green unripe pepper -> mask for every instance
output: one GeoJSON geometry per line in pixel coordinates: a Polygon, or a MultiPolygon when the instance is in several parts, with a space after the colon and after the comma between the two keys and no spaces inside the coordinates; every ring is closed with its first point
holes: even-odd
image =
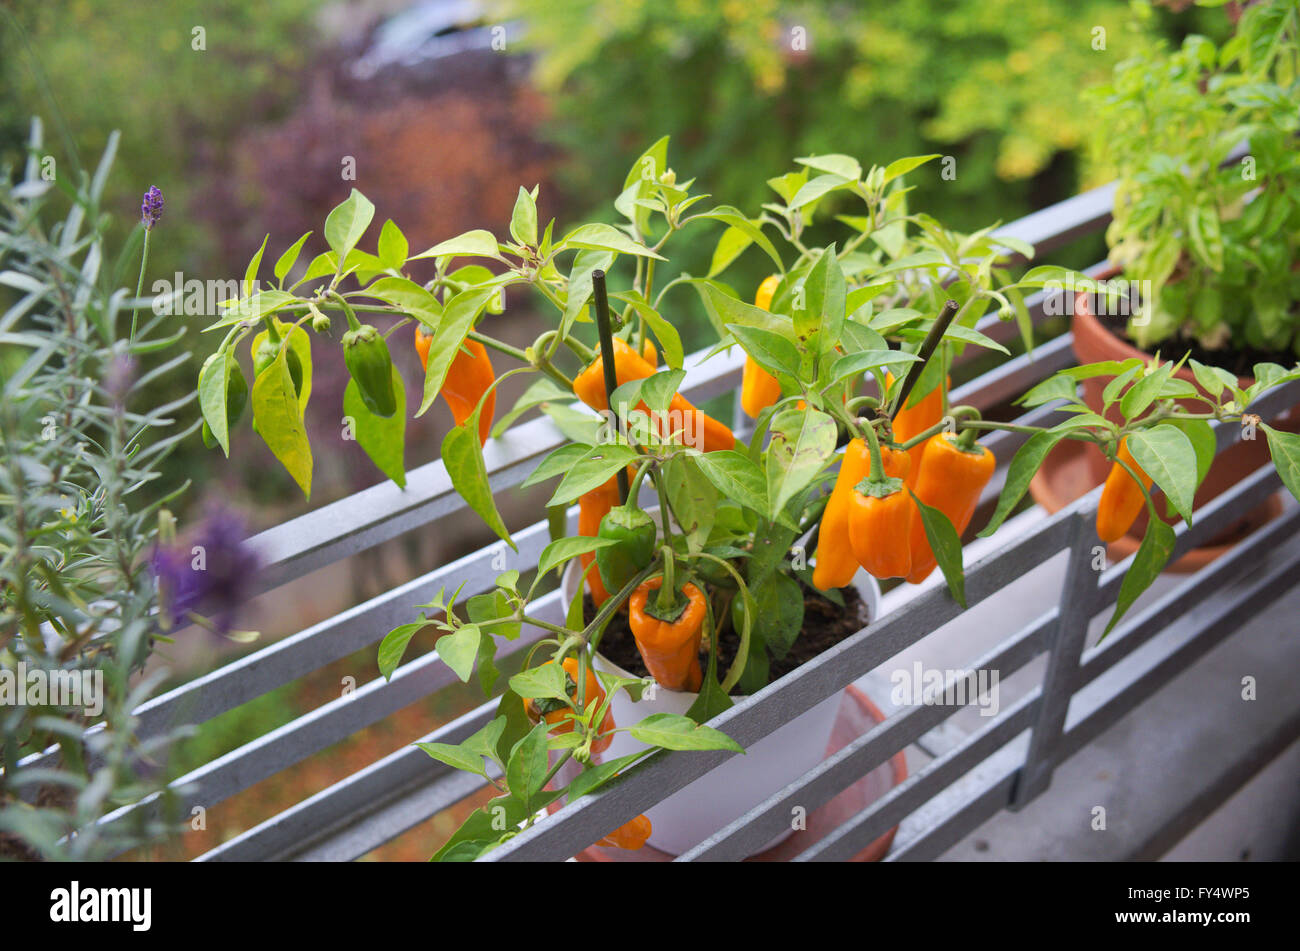
{"type": "Polygon", "coordinates": [[[356,329],[348,331],[342,339],[346,367],[356,384],[363,402],[369,410],[377,416],[390,417],[396,412],[396,399],[393,386],[391,357],[384,336],[371,325],[362,325],[356,329]]]}
{"type": "Polygon", "coordinates": [[[301,360],[292,347],[285,341],[274,341],[268,336],[263,338],[254,355],[254,373],[255,379],[261,375],[263,371],[275,361],[282,343],[287,349],[286,363],[296,394],[301,392],[303,375],[301,360]]]}
{"type": "Polygon", "coordinates": [[[618,592],[641,570],[651,563],[656,548],[657,532],[653,520],[642,510],[633,506],[614,506],[602,519],[598,532],[598,538],[613,540],[617,543],[596,550],[595,558],[602,583],[610,593],[618,592]]]}
{"type": "MultiPolygon", "coordinates": [[[[233,432],[247,404],[248,396],[248,387],[247,382],[237,361],[232,360],[229,365],[229,370],[226,383],[226,403],[227,433],[233,432]]],[[[213,448],[218,444],[205,418],[202,424],[202,437],[205,447],[213,448]]],[[[207,368],[218,355],[214,354],[205,360],[199,376],[201,381],[207,368]]]]}

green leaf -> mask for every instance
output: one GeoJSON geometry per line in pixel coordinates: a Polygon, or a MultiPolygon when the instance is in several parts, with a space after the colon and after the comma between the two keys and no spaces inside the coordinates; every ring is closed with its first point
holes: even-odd
{"type": "Polygon", "coordinates": [[[443,439],[441,450],[441,458],[455,489],[492,530],[514,550],[518,550],[498,511],[490,486],[479,439],[478,420],[482,402],[464,423],[452,428],[443,439]]]}
{"type": "Polygon", "coordinates": [[[831,416],[812,409],[798,410],[790,407],[777,414],[770,425],[771,439],[767,452],[768,517],[776,521],[780,518],[787,502],[818,474],[835,451],[838,427],[831,416]]]}
{"type": "Polygon", "coordinates": [[[696,723],[686,716],[663,713],[653,714],[630,728],[629,733],[641,742],[671,750],[729,750],[744,754],[744,749],[734,740],[716,729],[696,723]]]}
{"type": "Polygon", "coordinates": [[[377,244],[377,256],[385,268],[398,271],[405,265],[409,252],[409,244],[404,234],[394,221],[388,218],[383,225],[377,244]]]}
{"type": "Polygon", "coordinates": [[[282,282],[295,264],[305,242],[312,233],[310,231],[303,235],[281,255],[274,265],[273,272],[277,280],[282,282]]]}
{"type": "Polygon", "coordinates": [[[1195,478],[1198,471],[1196,455],[1187,436],[1177,427],[1159,425],[1154,427],[1133,432],[1126,437],[1125,444],[1136,462],[1164,493],[1175,510],[1191,525],[1195,478]]]}
{"type": "Polygon", "coordinates": [[[482,633],[476,624],[464,624],[451,633],[445,634],[437,640],[436,650],[439,656],[457,675],[462,682],[468,682],[474,668],[474,663],[479,651],[479,644],[482,633]]]}
{"type": "Polygon", "coordinates": [[[520,696],[533,699],[554,699],[568,702],[569,698],[570,680],[562,666],[553,662],[524,670],[509,679],[510,689],[520,696]]]}
{"type": "Polygon", "coordinates": [[[1158,576],[1170,558],[1176,542],[1176,533],[1173,527],[1158,518],[1151,518],[1148,522],[1147,531],[1130,567],[1123,578],[1115,609],[1103,634],[1104,639],[1141,594],[1158,576]]]}
{"type": "Polygon", "coordinates": [[[1146,374],[1124,393],[1120,401],[1120,410],[1125,419],[1132,420],[1137,418],[1158,398],[1163,387],[1170,376],[1172,367],[1166,364],[1157,369],[1146,374]]]}
{"type": "Polygon", "coordinates": [[[704,475],[723,495],[763,515],[768,513],[767,487],[765,473],[748,456],[734,450],[722,450],[709,453],[703,453],[695,457],[696,464],[704,475]]]}
{"type": "Polygon", "coordinates": [[[420,322],[427,333],[435,333],[439,327],[444,308],[436,297],[420,285],[405,278],[388,276],[378,279],[366,287],[365,293],[400,309],[420,322]]]}
{"type": "Polygon", "coordinates": [[[641,399],[652,412],[667,413],[670,404],[686,375],[683,369],[670,369],[658,372],[641,381],[642,385],[640,389],[641,399]]]}
{"type": "Polygon", "coordinates": [[[493,438],[500,438],[521,415],[545,402],[573,400],[574,396],[573,392],[560,388],[550,377],[540,376],[522,393],[511,410],[499,419],[493,427],[492,434],[493,438]]]}
{"type": "Polygon", "coordinates": [[[536,247],[538,240],[538,224],[537,209],[534,196],[521,186],[514,206],[509,230],[511,234],[519,244],[529,247],[536,247]]]}
{"type": "Polygon", "coordinates": [[[1187,419],[1169,419],[1159,425],[1170,425],[1179,429],[1188,439],[1195,453],[1197,469],[1195,486],[1193,492],[1202,484],[1215,458],[1217,450],[1217,442],[1213,428],[1207,420],[1187,419]]]}
{"type": "Polygon", "coordinates": [[[760,225],[746,216],[740,210],[730,206],[719,206],[695,216],[690,220],[698,218],[717,220],[729,225],[714,253],[714,261],[708,276],[713,277],[722,270],[750,243],[757,244],[774,263],[778,272],[784,272],[784,265],[779,254],[769,238],[763,232],[760,225]],[[719,252],[727,235],[735,233],[747,239],[742,245],[736,237],[731,240],[736,246],[734,253],[720,267],[714,268],[719,262],[719,252]]]}
{"type": "Polygon", "coordinates": [[[1267,424],[1261,424],[1266,435],[1272,460],[1281,480],[1295,498],[1300,499],[1300,435],[1278,430],[1267,424]]]}
{"type": "Polygon", "coordinates": [[[756,327],[748,327],[738,324],[727,324],[726,328],[740,343],[748,355],[769,372],[799,378],[801,370],[801,356],[794,343],[787,339],[785,335],[756,327]]]}
{"type": "Polygon", "coordinates": [[[414,635],[428,625],[422,614],[419,621],[401,625],[389,632],[382,640],[378,650],[378,667],[385,680],[389,680],[399,663],[410,641],[414,635]]]}
{"type": "Polygon", "coordinates": [[[432,758],[454,768],[480,776],[487,777],[481,754],[465,749],[461,746],[440,743],[416,742],[416,746],[432,758]]]}
{"type": "MultiPolygon", "coordinates": [[[[520,621],[500,621],[495,619],[514,616],[515,610],[503,590],[497,588],[469,598],[465,605],[470,621],[478,625],[480,630],[512,640],[516,639],[520,634],[522,625],[520,621]]],[[[485,640],[490,642],[491,638],[485,640]]]]}
{"type": "Polygon", "coordinates": [[[804,598],[798,582],[783,572],[777,571],[770,574],[750,592],[756,611],[757,618],[761,618],[763,638],[765,644],[775,658],[782,659],[793,645],[802,628],[804,619],[804,598]]]}
{"type": "Polygon", "coordinates": [[[590,250],[607,250],[660,260],[667,260],[656,252],[635,241],[626,234],[610,225],[601,223],[594,223],[581,226],[562,240],[559,246],[567,248],[584,248],[590,250]]]}
{"type": "Polygon", "coordinates": [[[840,331],[845,320],[847,291],[845,280],[837,257],[835,244],[831,244],[820,252],[804,281],[804,308],[792,310],[794,330],[797,338],[812,357],[826,353],[839,342],[840,331]]]}
{"type": "Polygon", "coordinates": [[[1075,400],[1077,393],[1077,382],[1069,377],[1058,373],[1050,377],[1033,387],[1018,399],[1014,401],[1016,405],[1028,407],[1036,407],[1058,399],[1075,400]]]}
{"type": "Polygon", "coordinates": [[[894,349],[883,349],[848,353],[836,359],[831,368],[830,375],[831,382],[838,382],[848,377],[858,377],[871,370],[894,367],[905,367],[919,359],[916,355],[894,349]]]}
{"type": "Polygon", "coordinates": [[[1027,490],[1031,479],[1052,449],[1067,433],[1049,430],[1037,432],[1031,435],[1015,454],[1009,466],[1005,483],[994,513],[986,527],[978,533],[978,537],[988,537],[996,531],[1019,503],[1027,490]]]}
{"type": "Polygon", "coordinates": [[[576,461],[561,481],[547,505],[567,504],[587,492],[603,484],[620,469],[635,461],[637,453],[629,447],[621,445],[600,445],[591,448],[583,457],[576,461]]]}
{"type": "Polygon", "coordinates": [[[244,321],[257,320],[274,313],[284,307],[298,302],[298,298],[286,292],[275,289],[270,289],[259,292],[251,297],[242,299],[226,307],[226,315],[215,323],[204,328],[203,333],[228,327],[244,321]]]}
{"type": "Polygon", "coordinates": [[[311,448],[304,426],[301,406],[287,364],[288,347],[282,347],[277,357],[254,381],[252,388],[253,418],[260,436],[309,499],[311,490],[313,463],[311,448]]]}
{"type": "Polygon", "coordinates": [[[535,726],[514,748],[507,762],[506,773],[507,783],[513,797],[523,803],[526,811],[530,813],[536,810],[535,801],[544,786],[548,769],[548,751],[547,734],[550,726],[544,721],[535,726]]]}
{"type": "Polygon", "coordinates": [[[327,242],[341,262],[345,261],[372,221],[375,209],[372,203],[354,187],[348,197],[328,214],[325,224],[324,231],[327,242]]]}
{"type": "Polygon", "coordinates": [[[354,421],[354,434],[358,444],[377,467],[400,487],[405,488],[404,447],[406,392],[404,383],[395,365],[391,370],[393,379],[396,408],[393,416],[385,418],[375,415],[365,406],[355,380],[349,379],[343,398],[344,415],[354,421]]]}
{"type": "Polygon", "coordinates": [[[1211,398],[1218,400],[1227,385],[1235,386],[1236,378],[1218,368],[1207,366],[1191,358],[1189,362],[1197,382],[1211,398]]]}
{"type": "Polygon", "coordinates": [[[570,269],[564,315],[561,324],[561,335],[568,335],[574,323],[583,312],[592,294],[593,288],[592,274],[596,270],[608,271],[615,257],[614,252],[585,250],[575,255],[570,269]]]}
{"type": "Polygon", "coordinates": [[[574,557],[614,544],[618,540],[577,536],[571,536],[558,539],[548,544],[539,557],[538,572],[543,575],[552,569],[566,563],[574,557]]]}
{"type": "Polygon", "coordinates": [[[595,448],[589,444],[569,443],[558,448],[548,455],[522,483],[520,487],[527,488],[552,478],[563,475],[569,471],[577,461],[588,455],[595,448]]]}
{"type": "Polygon", "coordinates": [[[213,436],[221,446],[225,455],[229,458],[229,431],[227,409],[228,380],[238,362],[232,349],[226,349],[219,352],[202,367],[198,388],[201,412],[213,436]]]}
{"type": "Polygon", "coordinates": [[[699,456],[678,455],[667,461],[662,469],[671,511],[693,552],[699,550],[707,540],[716,519],[718,503],[717,491],[700,469],[698,463],[699,456]]]}
{"type": "Polygon", "coordinates": [[[658,341],[662,350],[665,363],[672,368],[681,369],[684,361],[684,351],[680,335],[676,328],[636,293],[621,293],[612,295],[614,299],[631,304],[637,313],[646,323],[654,336],[658,341]]]}
{"type": "Polygon", "coordinates": [[[258,250],[254,255],[247,266],[242,287],[243,293],[246,295],[251,294],[257,275],[262,257],[269,239],[269,233],[264,236],[264,240],[258,250]]]}
{"type": "Polygon", "coordinates": [[[752,238],[740,229],[733,226],[724,230],[715,247],[708,272],[707,277],[712,278],[722,272],[746,249],[753,243],[752,238]]]}
{"type": "Polygon", "coordinates": [[[503,261],[499,251],[498,243],[492,232],[482,229],[475,229],[441,242],[423,252],[412,257],[411,260],[448,256],[454,257],[461,256],[486,257],[503,261]]]}
{"type": "Polygon", "coordinates": [[[885,167],[882,185],[887,184],[891,181],[940,156],[938,153],[929,155],[908,157],[897,159],[885,167]]]}
{"type": "Polygon", "coordinates": [[[458,294],[448,302],[430,345],[428,365],[426,369],[422,402],[415,416],[422,416],[434,402],[442,388],[446,375],[464,340],[472,328],[475,321],[499,289],[495,287],[481,288],[469,288],[458,294]]]}
{"type": "Polygon", "coordinates": [[[600,764],[587,767],[571,782],[565,791],[569,803],[595,791],[616,777],[621,771],[634,763],[644,755],[644,753],[633,753],[600,764]]]}
{"type": "Polygon", "coordinates": [[[861,166],[857,159],[845,154],[827,154],[803,157],[794,159],[797,163],[813,169],[849,180],[858,180],[862,174],[861,166]]]}
{"type": "Polygon", "coordinates": [[[963,609],[967,607],[964,589],[964,574],[961,542],[954,526],[943,512],[920,501],[912,491],[908,490],[920,515],[927,540],[947,583],[952,596],[963,609]]]}
{"type": "Polygon", "coordinates": [[[788,207],[793,210],[803,207],[817,201],[829,193],[853,185],[852,180],[833,174],[823,174],[812,179],[802,186],[789,202],[788,207]]]}

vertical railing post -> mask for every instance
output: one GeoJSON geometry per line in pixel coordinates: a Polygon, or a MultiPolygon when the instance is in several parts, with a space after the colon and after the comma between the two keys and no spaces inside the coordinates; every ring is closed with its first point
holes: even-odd
{"type": "Polygon", "coordinates": [[[1098,544],[1091,509],[1074,516],[1070,532],[1069,559],[1060,595],[1057,625],[1048,638],[1048,661],[1042,684],[1042,702],[1033,728],[1024,766],[1020,769],[1008,807],[1016,811],[1049,787],[1070,702],[1077,684],[1083,646],[1090,622],[1097,609],[1099,574],[1092,566],[1094,546],[1098,544]]]}

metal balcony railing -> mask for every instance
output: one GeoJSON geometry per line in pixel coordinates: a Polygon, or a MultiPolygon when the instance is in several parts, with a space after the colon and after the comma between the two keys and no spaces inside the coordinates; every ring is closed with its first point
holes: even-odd
{"type": "MultiPolygon", "coordinates": [[[[934,816],[895,847],[890,859],[934,857],[1000,809],[1019,807],[1045,790],[1055,767],[1233,631],[1245,616],[1292,586],[1300,560],[1296,531],[1300,509],[1291,509],[1220,558],[1126,619],[1099,648],[1084,649],[1089,620],[1115,602],[1126,563],[1093,571],[1095,490],[967,566],[966,592],[972,607],[1060,551],[1070,559],[1056,606],[966,665],[967,670],[998,669],[1004,679],[1045,652],[1047,664],[1039,685],[799,855],[798,860],[845,860],[909,816],[934,816]],[[1188,636],[1134,680],[1081,711],[1070,700],[1176,619],[1190,624],[1188,636]],[[1029,730],[1027,753],[1007,745],[1029,730]]],[[[483,779],[452,770],[411,746],[393,753],[206,853],[200,860],[355,859],[484,787],[483,779]]],[[[146,736],[178,721],[200,723],[366,647],[371,647],[439,590],[464,584],[463,597],[490,588],[499,542],[441,567],[160,696],[137,711],[146,736]]],[[[432,652],[400,666],[390,682],[377,679],[177,779],[182,805],[210,807],[456,681],[432,652]]],[[[253,539],[266,564],[260,586],[266,591],[462,508],[440,460],[411,471],[405,491],[385,482],[270,529],[253,539]]],[[[799,713],[851,684],[962,612],[941,586],[928,588],[832,649],[722,714],[713,723],[747,747],[799,713]]],[[[680,859],[740,859],[788,827],[792,805],[813,810],[937,727],[960,707],[923,705],[901,709],[680,859]]],[[[487,855],[488,861],[565,859],[733,755],[723,752],[659,752],[615,784],[570,805],[487,855]]],[[[1001,229],[1036,246],[1038,261],[1078,236],[1098,231],[1108,222],[1113,188],[1108,185],[1042,210],[1001,229]]],[[[1000,404],[1073,361],[1068,333],[1004,363],[957,389],[953,399],[985,408],[1000,404]]],[[[484,449],[494,490],[518,483],[563,438],[547,419],[517,425],[484,449]]],[[[1279,488],[1278,476],[1267,466],[1198,511],[1194,526],[1179,525],[1177,556],[1221,532],[1279,488]]],[[[695,402],[738,389],[743,356],[738,349],[701,365],[689,359],[683,392],[695,402]]],[[[422,738],[457,744],[492,719],[493,700],[422,738]]],[[[545,522],[514,533],[519,550],[510,567],[534,564],[549,538],[545,522]]],[[[1300,401],[1300,381],[1275,392],[1253,409],[1267,418],[1300,401]]],[[[985,440],[1005,467],[1025,436],[996,431],[985,440]]],[[[994,339],[1008,340],[1016,328],[989,316],[979,328],[994,339]]],[[[160,804],[154,798],[124,807],[103,821],[113,823],[160,804]]],[[[558,591],[535,605],[538,615],[563,615],[558,591]]],[[[1023,414],[1021,421],[1042,424],[1058,414],[1051,404],[1023,414]]],[[[511,650],[524,651],[542,632],[526,628],[511,650]]],[[[1002,467],[985,494],[986,503],[997,496],[1006,472],[1002,467]]],[[[1238,437],[1235,428],[1218,428],[1219,450],[1238,437]]],[[[1028,300],[1035,321],[1043,320],[1042,294],[1028,300]]]]}

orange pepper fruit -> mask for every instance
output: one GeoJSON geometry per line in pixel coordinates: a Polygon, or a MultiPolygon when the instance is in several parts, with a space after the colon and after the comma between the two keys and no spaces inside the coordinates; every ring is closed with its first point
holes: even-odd
{"type": "MultiPolygon", "coordinates": [[[[861,438],[851,441],[846,448],[833,490],[821,520],[813,576],[813,585],[824,591],[845,586],[851,583],[860,565],[850,545],[849,518],[855,486],[870,474],[871,462],[869,448],[861,438]]],[[[912,462],[908,453],[881,446],[882,466],[887,477],[905,478],[912,462]]]]}
{"type": "Polygon", "coordinates": [[[909,542],[910,527],[915,507],[901,480],[893,490],[877,489],[888,493],[881,496],[866,494],[856,486],[850,495],[849,534],[852,551],[859,564],[871,575],[882,580],[895,577],[904,578],[911,572],[911,560],[909,542]]]}
{"type": "MultiPolygon", "coordinates": [[[[730,428],[697,409],[680,394],[675,394],[670,402],[668,418],[661,421],[661,432],[667,434],[676,420],[684,430],[687,440],[699,439],[705,452],[735,448],[735,438],[730,428]],[[699,427],[699,433],[695,432],[694,427],[699,427]]],[[[573,388],[576,395],[591,408],[601,411],[608,409],[608,398],[606,393],[602,358],[598,356],[574,379],[573,388]]],[[[655,368],[621,338],[613,338],[616,378],[619,385],[654,375],[655,368]]],[[[643,403],[637,407],[648,414],[648,407],[643,403]]]]}
{"type": "MultiPolygon", "coordinates": [[[[743,410],[752,418],[756,418],[768,407],[775,403],[781,397],[781,388],[778,380],[751,357],[747,355],[742,376],[741,402],[743,410]]],[[[770,275],[760,285],[755,296],[755,306],[769,311],[776,290],[780,282],[780,275],[770,275]]]]}
{"type": "MultiPolygon", "coordinates": [[[[891,422],[895,443],[903,443],[943,420],[943,396],[938,386],[912,406],[901,406],[891,422]]],[[[906,482],[909,487],[914,486],[919,477],[923,461],[924,443],[907,450],[912,459],[911,469],[906,482]]],[[[893,385],[893,375],[886,371],[886,388],[893,385]]],[[[951,381],[949,377],[945,383],[945,388],[950,388],[951,381]]]]}
{"type": "MultiPolygon", "coordinates": [[[[992,477],[996,464],[994,453],[976,443],[973,451],[966,451],[958,447],[958,437],[954,434],[940,432],[925,441],[921,473],[912,491],[921,502],[939,510],[951,521],[959,537],[968,527],[983,490],[992,477]]],[[[926,535],[920,512],[914,508],[910,537],[911,569],[905,580],[916,585],[924,580],[937,565],[926,535]]]]}
{"type": "Polygon", "coordinates": [[[643,847],[648,838],[653,832],[649,818],[642,814],[597,841],[596,846],[620,848],[626,850],[637,850],[643,847]]]}
{"type": "MultiPolygon", "coordinates": [[[[1142,489],[1117,460],[1112,466],[1105,483],[1097,514],[1097,533],[1102,541],[1108,543],[1116,541],[1129,530],[1145,504],[1146,497],[1142,489]]],[[[1118,458],[1129,464],[1139,475],[1145,488],[1149,490],[1153,481],[1136,462],[1129,451],[1126,437],[1120,441],[1118,458]]]]}
{"type": "Polygon", "coordinates": [[[688,582],[680,589],[688,602],[681,615],[673,622],[663,621],[646,613],[647,601],[651,593],[661,588],[662,578],[652,578],[639,585],[629,600],[629,624],[639,651],[648,669],[659,684],[670,690],[698,691],[703,681],[698,655],[707,607],[704,595],[696,585],[688,582]]]}
{"type": "MultiPolygon", "coordinates": [[[[449,368],[440,393],[447,402],[457,425],[462,425],[469,417],[495,379],[493,368],[486,348],[482,343],[466,338],[449,368]]],[[[497,391],[493,389],[487,397],[479,418],[480,444],[486,443],[492,429],[497,391]]],[[[415,346],[423,368],[427,370],[428,353],[432,342],[432,335],[427,334],[417,325],[415,329],[415,346]]]]}

